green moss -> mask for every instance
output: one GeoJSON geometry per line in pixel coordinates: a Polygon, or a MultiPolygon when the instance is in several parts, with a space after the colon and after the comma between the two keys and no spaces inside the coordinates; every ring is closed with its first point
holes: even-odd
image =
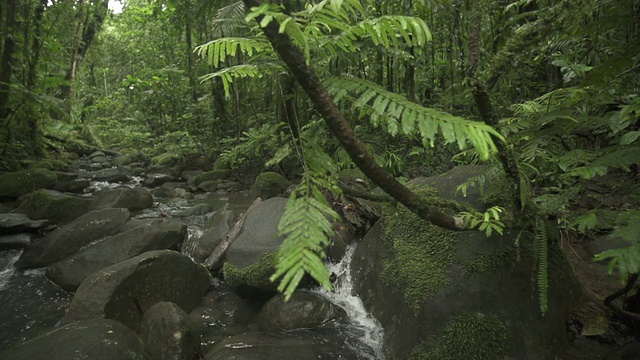
{"type": "Polygon", "coordinates": [[[475,258],[472,261],[461,263],[467,275],[475,273],[489,273],[501,270],[516,259],[516,253],[517,249],[505,249],[492,252],[481,252],[476,254],[475,258]]]}
{"type": "Polygon", "coordinates": [[[48,159],[44,160],[41,160],[36,162],[31,165],[31,168],[37,169],[36,168],[53,170],[64,171],[68,170],[68,164],[62,161],[53,159],[48,159]]]}
{"type": "Polygon", "coordinates": [[[177,160],[178,156],[172,153],[164,153],[153,157],[150,162],[154,165],[164,166],[165,165],[173,165],[175,160],[177,160]]]}
{"type": "Polygon", "coordinates": [[[504,176],[497,177],[490,186],[486,186],[480,199],[480,200],[486,207],[499,206],[509,209],[513,207],[512,195],[515,190],[515,188],[512,181],[504,176]]]}
{"type": "MultiPolygon", "coordinates": [[[[385,220],[383,238],[385,250],[383,257],[384,261],[381,276],[382,280],[387,284],[395,287],[403,292],[405,303],[417,312],[425,298],[435,295],[441,289],[448,284],[447,269],[453,262],[456,256],[454,247],[456,236],[455,232],[437,227],[429,224],[405,208],[386,206],[383,210],[385,220]]],[[[429,187],[423,187],[416,190],[417,194],[425,199],[436,196],[436,191],[429,187]]]]}
{"type": "Polygon", "coordinates": [[[36,169],[26,170],[12,173],[8,173],[0,176],[0,198],[15,198],[42,188],[50,188],[54,186],[57,180],[55,173],[47,169],[38,168],[36,169]]]}
{"type": "Polygon", "coordinates": [[[251,195],[255,197],[261,197],[263,200],[274,197],[280,194],[284,193],[287,187],[287,182],[285,178],[281,175],[277,173],[273,172],[266,172],[258,175],[251,189],[251,195]]]}
{"type": "Polygon", "coordinates": [[[213,170],[229,170],[230,168],[229,164],[228,162],[220,158],[216,160],[213,167],[213,170]]]}
{"type": "Polygon", "coordinates": [[[235,288],[239,285],[247,285],[258,288],[275,288],[275,285],[269,281],[269,277],[275,272],[275,253],[266,253],[261,257],[259,262],[250,266],[241,269],[227,262],[223,266],[223,272],[225,279],[231,288],[235,288]]]}
{"type": "Polygon", "coordinates": [[[349,169],[342,170],[339,174],[339,180],[347,184],[352,184],[357,180],[361,180],[365,182],[365,187],[370,188],[372,183],[361,170],[357,168],[349,169]]]}
{"type": "Polygon", "coordinates": [[[493,360],[503,358],[506,352],[508,344],[508,333],[506,328],[499,318],[493,314],[475,313],[470,313],[452,317],[446,324],[440,338],[427,340],[414,347],[410,357],[411,360],[456,360],[462,359],[477,360],[493,360]]]}

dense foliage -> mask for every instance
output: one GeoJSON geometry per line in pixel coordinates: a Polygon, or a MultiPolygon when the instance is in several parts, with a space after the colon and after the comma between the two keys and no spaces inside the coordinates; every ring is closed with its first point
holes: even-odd
{"type": "MultiPolygon", "coordinates": [[[[0,5],[0,149],[2,170],[15,170],[42,156],[55,156],[61,149],[87,145],[127,152],[141,151],[146,157],[181,167],[210,167],[221,158],[247,183],[261,170],[275,170],[298,182],[280,229],[288,237],[279,257],[278,275],[284,275],[283,289],[292,290],[306,271],[328,286],[327,275],[318,265],[324,254],[322,247],[332,230],[322,219],[336,216],[322,195],[325,190],[337,191],[335,175],[341,170],[356,167],[348,153],[331,134],[318,109],[289,72],[262,29],[273,23],[298,48],[376,163],[397,179],[436,174],[459,164],[487,163],[495,169],[472,183],[511,181],[515,203],[504,204],[535,233],[539,243],[541,290],[546,286],[545,250],[551,243],[540,224],[543,219],[555,219],[566,237],[585,239],[606,232],[629,241],[629,247],[600,254],[624,279],[640,270],[640,244],[635,231],[640,220],[638,174],[640,159],[640,4],[621,0],[502,1],[416,0],[385,2],[363,0],[285,1],[245,9],[245,3],[216,0],[127,0],[123,13],[110,13],[107,0],[63,0],[26,2],[7,0],[0,5]],[[300,229],[313,236],[301,240],[300,229]]],[[[499,207],[492,212],[463,214],[469,225],[500,231],[499,207]]]]}

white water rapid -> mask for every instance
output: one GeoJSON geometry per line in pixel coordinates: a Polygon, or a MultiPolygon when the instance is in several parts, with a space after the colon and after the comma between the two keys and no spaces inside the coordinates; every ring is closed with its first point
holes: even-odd
{"type": "Polygon", "coordinates": [[[361,299],[357,296],[353,294],[353,282],[351,272],[351,262],[355,249],[355,245],[351,245],[347,250],[345,255],[340,262],[328,266],[330,272],[335,274],[337,280],[334,283],[334,292],[328,292],[322,288],[316,291],[326,297],[332,302],[340,306],[347,312],[350,323],[348,328],[341,330],[349,332],[348,341],[347,345],[358,352],[363,359],[374,360],[385,360],[383,344],[383,338],[384,332],[382,326],[372,315],[367,312],[361,299]]]}

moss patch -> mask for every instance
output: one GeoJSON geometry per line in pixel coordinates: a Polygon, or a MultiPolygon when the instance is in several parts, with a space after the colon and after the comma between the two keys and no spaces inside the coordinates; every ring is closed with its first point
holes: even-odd
{"type": "Polygon", "coordinates": [[[260,197],[264,200],[274,197],[280,194],[284,193],[287,187],[287,182],[285,178],[281,175],[277,173],[273,172],[266,172],[257,176],[255,181],[251,189],[251,195],[255,197],[260,197]]]}
{"type": "Polygon", "coordinates": [[[466,276],[475,273],[491,273],[505,268],[509,264],[514,262],[517,257],[516,253],[517,249],[506,249],[490,252],[478,252],[472,261],[462,263],[466,276]]]}
{"type": "Polygon", "coordinates": [[[38,168],[36,169],[26,170],[12,173],[8,173],[0,176],[0,198],[16,198],[20,196],[34,191],[40,189],[53,187],[56,183],[57,179],[55,173],[47,169],[38,168]]]}
{"type": "Polygon", "coordinates": [[[259,262],[241,269],[227,262],[223,265],[223,272],[225,279],[231,288],[235,288],[239,285],[247,285],[253,287],[264,289],[275,289],[276,285],[269,281],[269,277],[275,272],[275,253],[267,253],[262,255],[259,262]]]}
{"type": "MultiPolygon", "coordinates": [[[[441,289],[448,284],[447,269],[453,263],[456,256],[455,247],[456,232],[437,227],[429,224],[402,206],[397,207],[385,206],[383,210],[385,221],[382,240],[385,248],[383,256],[384,260],[381,277],[384,282],[402,291],[407,305],[417,311],[425,298],[435,295],[441,289]]],[[[425,186],[416,190],[417,194],[423,198],[434,197],[436,193],[435,189],[425,186]]]]}
{"type": "Polygon", "coordinates": [[[492,360],[503,358],[506,353],[508,342],[508,333],[506,328],[499,318],[493,314],[475,313],[470,313],[452,317],[444,327],[442,335],[436,339],[424,341],[414,348],[410,356],[410,360],[457,360],[461,359],[492,360]]]}

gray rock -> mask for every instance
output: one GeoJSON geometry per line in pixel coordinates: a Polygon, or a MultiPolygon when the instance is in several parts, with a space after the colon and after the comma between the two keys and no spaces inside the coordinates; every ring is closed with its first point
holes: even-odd
{"type": "Polygon", "coordinates": [[[88,188],[91,184],[89,180],[85,179],[74,179],[67,181],[59,181],[54,188],[56,190],[62,192],[79,193],[83,193],[84,189],[88,188]]]}
{"type": "Polygon", "coordinates": [[[226,203],[224,208],[217,211],[211,220],[209,227],[199,238],[195,239],[192,245],[193,251],[192,255],[195,261],[201,263],[212,253],[233,225],[236,217],[235,211],[229,209],[229,205],[226,203]]]}
{"type": "Polygon", "coordinates": [[[55,172],[47,169],[38,168],[10,173],[0,175],[0,199],[15,199],[25,194],[31,193],[35,190],[44,189],[50,189],[54,187],[57,181],[55,172]]]}
{"type": "Polygon", "coordinates": [[[143,158],[143,157],[142,153],[138,152],[135,153],[120,155],[114,158],[113,159],[112,161],[114,165],[119,166],[129,165],[143,158]]]}
{"type": "Polygon", "coordinates": [[[19,198],[17,202],[18,206],[13,212],[26,214],[30,219],[47,219],[56,224],[69,222],[89,212],[92,208],[92,199],[62,193],[54,190],[40,190],[26,195],[19,198]]]}
{"type": "Polygon", "coordinates": [[[166,198],[170,199],[179,197],[184,198],[186,194],[192,195],[188,191],[187,185],[183,183],[168,182],[163,184],[158,188],[153,191],[153,195],[157,197],[166,198]]]}
{"type": "Polygon", "coordinates": [[[190,180],[194,178],[194,177],[203,173],[205,172],[201,170],[185,170],[187,171],[183,171],[180,176],[182,180],[186,181],[188,185],[189,183],[190,185],[190,180]]]}
{"type": "Polygon", "coordinates": [[[104,181],[114,183],[125,182],[129,182],[129,177],[126,173],[119,169],[111,168],[97,171],[90,173],[90,176],[96,181],[104,181]]]}
{"type": "Polygon", "coordinates": [[[108,209],[92,211],[80,217],[74,221],[59,228],[46,235],[45,237],[33,243],[26,248],[20,258],[16,263],[16,267],[21,268],[31,268],[47,266],[53,263],[61,260],[71,255],[77,251],[83,246],[97,239],[119,232],[130,217],[129,210],[119,208],[117,209],[108,209]]]}
{"type": "Polygon", "coordinates": [[[187,209],[176,211],[172,216],[179,217],[186,217],[199,215],[203,215],[214,211],[214,207],[213,204],[207,203],[202,203],[193,206],[187,209]]]}
{"type": "MultiPolygon", "coordinates": [[[[505,231],[503,236],[495,234],[488,238],[480,231],[455,232],[434,227],[403,208],[385,207],[381,218],[358,245],[353,256],[351,267],[355,292],[361,297],[366,308],[385,328],[384,345],[392,359],[406,359],[417,353],[425,354],[425,358],[469,358],[463,354],[475,354],[477,358],[496,359],[508,358],[521,359],[543,359],[553,357],[565,343],[567,317],[582,295],[580,286],[560,249],[550,246],[548,257],[548,311],[542,317],[538,303],[539,295],[537,286],[532,286],[532,279],[537,279],[537,256],[527,245],[533,243],[532,239],[521,238],[519,250],[513,247],[519,230],[505,231]]],[[[455,188],[470,177],[480,175],[485,168],[477,166],[459,166],[444,174],[424,179],[418,182],[436,189],[443,198],[472,204],[479,209],[483,206],[477,188],[465,198],[455,188]]],[[[434,191],[424,187],[417,190],[427,196],[434,191]]]]}
{"type": "Polygon", "coordinates": [[[96,157],[103,157],[107,155],[102,151],[98,150],[93,152],[89,155],[90,160],[96,157]]]}
{"type": "Polygon", "coordinates": [[[162,174],[149,174],[151,175],[147,175],[147,177],[144,182],[145,186],[153,188],[158,187],[165,183],[170,182],[174,182],[178,180],[174,177],[170,175],[162,174]]]}
{"type": "Polygon", "coordinates": [[[75,254],[61,261],[49,266],[46,271],[46,276],[65,290],[75,291],[85,278],[96,271],[151,250],[171,249],[176,251],[187,236],[187,226],[178,221],[171,219],[165,219],[137,227],[119,234],[87,247],[75,254]]]}
{"type": "Polygon", "coordinates": [[[204,192],[214,192],[218,189],[219,183],[219,181],[204,181],[197,186],[197,190],[198,189],[204,192]]]}
{"type": "Polygon", "coordinates": [[[28,233],[20,233],[16,234],[0,236],[0,252],[5,250],[23,248],[29,245],[32,241],[34,237],[34,234],[28,233]]]}
{"type": "Polygon", "coordinates": [[[19,213],[9,213],[5,214],[0,214],[0,235],[12,234],[24,232],[35,232],[41,229],[46,228],[50,223],[46,220],[34,220],[30,219],[27,215],[19,213]]]}
{"type": "Polygon", "coordinates": [[[7,206],[4,204],[0,203],[0,214],[9,213],[12,209],[11,207],[7,206]]]}
{"type": "Polygon", "coordinates": [[[259,262],[264,253],[275,253],[278,249],[283,239],[276,236],[278,232],[277,228],[284,211],[287,202],[287,198],[276,197],[264,201],[246,213],[244,223],[238,237],[230,246],[227,253],[227,261],[238,268],[244,268],[259,262]]]}
{"type": "Polygon", "coordinates": [[[149,310],[145,312],[140,325],[140,335],[146,345],[147,350],[153,359],[158,360],[193,360],[199,352],[200,343],[200,339],[194,323],[184,311],[174,303],[166,302],[159,302],[152,306],[149,310]]]}
{"type": "Polygon", "coordinates": [[[159,250],[145,253],[95,272],[85,279],[77,290],[66,315],[62,321],[66,322],[90,318],[105,318],[118,320],[132,329],[137,329],[143,313],[156,303],[162,301],[173,302],[186,311],[191,310],[202,296],[206,293],[212,281],[210,273],[203,267],[194,263],[191,259],[179,253],[168,250],[159,250]]]}
{"type": "Polygon", "coordinates": [[[192,181],[192,185],[197,186],[206,181],[213,181],[222,180],[228,178],[230,174],[230,170],[215,170],[203,173],[193,177],[192,181]]]}
{"type": "Polygon", "coordinates": [[[143,343],[135,332],[116,321],[101,319],[91,319],[71,323],[25,342],[13,348],[0,353],[0,359],[23,360],[148,360],[154,359],[146,353],[143,343]]]}
{"type": "Polygon", "coordinates": [[[345,319],[347,315],[344,309],[332,303],[326,298],[316,293],[299,291],[294,293],[290,299],[285,302],[282,294],[277,295],[268,301],[261,310],[258,316],[258,322],[264,329],[271,332],[286,331],[309,328],[318,328],[332,321],[345,319]]]}
{"type": "Polygon", "coordinates": [[[131,211],[141,210],[153,207],[153,198],[149,191],[142,187],[129,188],[129,187],[122,186],[122,187],[101,190],[95,193],[93,197],[92,208],[96,209],[109,208],[125,208],[131,211]]]}

